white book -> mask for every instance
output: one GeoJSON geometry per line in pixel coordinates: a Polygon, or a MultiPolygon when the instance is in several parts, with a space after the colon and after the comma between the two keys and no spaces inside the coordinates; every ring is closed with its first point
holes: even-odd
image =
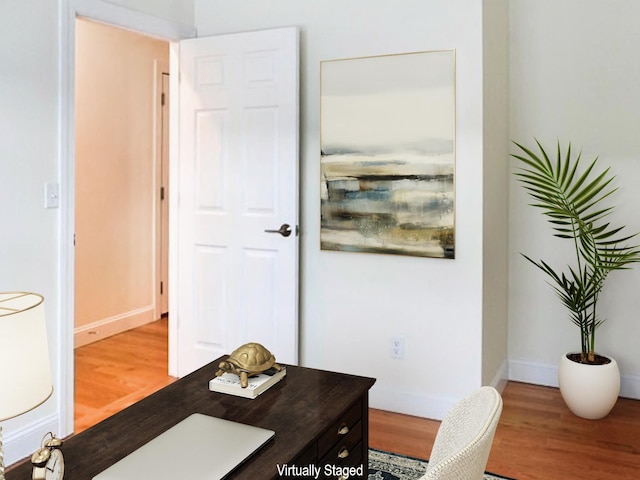
{"type": "Polygon", "coordinates": [[[210,380],[209,385],[209,390],[211,391],[239,396],[247,398],[255,398],[286,376],[286,366],[281,365],[281,370],[277,372],[274,368],[255,376],[249,377],[247,388],[242,388],[240,384],[240,379],[238,375],[227,373],[221,375],[210,380]]]}

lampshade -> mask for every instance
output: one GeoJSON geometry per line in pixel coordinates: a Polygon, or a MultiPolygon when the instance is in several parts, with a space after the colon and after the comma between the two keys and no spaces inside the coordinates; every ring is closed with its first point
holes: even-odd
{"type": "Polygon", "coordinates": [[[1,292],[0,298],[0,422],[26,412],[40,405],[51,396],[53,389],[51,379],[43,297],[37,294],[20,292],[1,292]]]}

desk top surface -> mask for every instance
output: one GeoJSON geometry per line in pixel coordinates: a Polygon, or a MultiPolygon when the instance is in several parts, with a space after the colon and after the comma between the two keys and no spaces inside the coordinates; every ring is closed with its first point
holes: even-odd
{"type": "MultiPolygon", "coordinates": [[[[229,478],[238,479],[277,478],[276,465],[289,464],[327,429],[342,412],[367,393],[376,379],[287,365],[287,376],[255,399],[249,399],[208,391],[208,382],[214,375],[222,357],[81,433],[66,440],[63,446],[65,461],[65,479],[87,480],[157,436],[193,413],[200,413],[274,430],[276,434],[272,440],[247,462],[239,467],[229,478]]],[[[7,480],[30,478],[31,466],[28,461],[6,473],[7,480]]]]}

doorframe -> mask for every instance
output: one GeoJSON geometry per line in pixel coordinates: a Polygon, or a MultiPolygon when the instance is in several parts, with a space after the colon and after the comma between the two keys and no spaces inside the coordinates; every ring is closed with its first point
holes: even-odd
{"type": "MultiPolygon", "coordinates": [[[[59,433],[63,436],[71,434],[74,428],[74,365],[75,263],[74,241],[75,225],[75,33],[75,20],[80,17],[162,39],[170,42],[170,93],[177,92],[177,44],[179,40],[196,37],[195,27],[174,22],[99,0],[61,0],[60,8],[59,65],[59,90],[58,94],[59,110],[59,175],[61,196],[60,204],[59,255],[60,262],[59,301],[59,327],[56,333],[58,349],[57,353],[58,365],[56,381],[56,397],[59,408],[59,433]]],[[[170,139],[177,138],[177,115],[175,106],[170,113],[170,139]]],[[[174,144],[170,149],[170,180],[174,175],[174,144]]],[[[175,232],[170,219],[170,242],[175,232]]],[[[170,368],[171,372],[171,351],[170,347],[170,368]]],[[[171,270],[172,262],[170,257],[169,264],[171,270]]]]}
{"type": "Polygon", "coordinates": [[[154,304],[156,318],[161,318],[168,310],[168,273],[169,199],[167,195],[170,193],[169,182],[169,149],[170,143],[169,139],[170,131],[169,121],[170,105],[170,94],[169,85],[170,77],[168,57],[167,63],[154,60],[155,88],[155,99],[160,98],[160,103],[154,101],[154,116],[155,120],[154,129],[155,140],[154,165],[156,176],[156,206],[155,210],[156,218],[155,230],[156,234],[155,245],[156,252],[155,257],[155,274],[154,272],[156,298],[154,304]]]}

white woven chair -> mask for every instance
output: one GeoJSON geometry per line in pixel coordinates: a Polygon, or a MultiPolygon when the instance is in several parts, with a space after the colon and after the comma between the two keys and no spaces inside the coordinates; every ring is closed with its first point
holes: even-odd
{"type": "Polygon", "coordinates": [[[486,467],[495,432],[502,410],[502,399],[499,393],[492,387],[486,386],[464,398],[452,407],[443,420],[438,430],[429,461],[426,473],[421,479],[428,480],[481,480],[486,467]]]}

